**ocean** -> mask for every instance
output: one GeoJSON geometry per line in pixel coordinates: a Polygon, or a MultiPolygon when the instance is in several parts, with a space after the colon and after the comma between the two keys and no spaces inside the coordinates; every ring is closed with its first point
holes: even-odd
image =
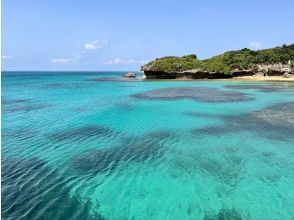
{"type": "Polygon", "coordinates": [[[2,72],[2,219],[22,219],[141,219],[173,219],[177,220],[194,219],[261,219],[294,219],[294,84],[290,82],[253,82],[226,80],[182,81],[122,79],[123,72],[31,72],[2,72]]]}

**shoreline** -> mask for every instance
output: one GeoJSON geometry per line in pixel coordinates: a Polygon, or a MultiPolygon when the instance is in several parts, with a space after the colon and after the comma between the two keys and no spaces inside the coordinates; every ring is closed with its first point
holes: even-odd
{"type": "Polygon", "coordinates": [[[290,82],[294,82],[294,77],[287,78],[280,76],[243,76],[241,77],[233,77],[232,80],[236,80],[253,81],[274,81],[281,82],[279,81],[288,82],[286,81],[290,82]]]}
{"type": "Polygon", "coordinates": [[[206,78],[200,79],[196,79],[188,78],[182,77],[184,78],[168,79],[147,79],[143,77],[141,79],[145,81],[168,81],[246,81],[251,82],[249,81],[256,82],[294,82],[294,77],[287,78],[280,76],[241,76],[237,77],[234,77],[226,79],[204,79],[206,78]]]}

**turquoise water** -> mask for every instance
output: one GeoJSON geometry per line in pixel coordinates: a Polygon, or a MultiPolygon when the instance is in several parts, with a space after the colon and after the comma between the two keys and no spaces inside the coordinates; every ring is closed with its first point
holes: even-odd
{"type": "Polygon", "coordinates": [[[4,219],[204,219],[294,219],[294,160],[294,84],[285,82],[277,83],[256,83],[232,81],[156,81],[122,80],[122,72],[3,72],[2,76],[2,215],[4,219]]]}

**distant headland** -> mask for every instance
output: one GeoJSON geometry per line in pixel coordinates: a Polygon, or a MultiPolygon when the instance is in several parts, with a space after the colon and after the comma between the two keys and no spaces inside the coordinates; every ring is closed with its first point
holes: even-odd
{"type": "Polygon", "coordinates": [[[146,79],[226,79],[233,78],[256,79],[277,79],[294,80],[294,44],[286,45],[285,44],[281,46],[273,48],[254,51],[247,48],[239,50],[226,52],[223,54],[212,57],[208,59],[201,60],[194,54],[183,56],[182,57],[170,56],[159,58],[146,64],[141,67],[141,70],[144,71],[146,79]]]}

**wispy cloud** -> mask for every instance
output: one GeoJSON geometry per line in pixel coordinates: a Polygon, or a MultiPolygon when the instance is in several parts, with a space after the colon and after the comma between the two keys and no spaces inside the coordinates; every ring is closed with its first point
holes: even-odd
{"type": "Polygon", "coordinates": [[[86,52],[89,51],[95,51],[103,48],[108,46],[109,42],[108,40],[93,40],[95,41],[88,42],[84,44],[80,50],[76,52],[76,55],[72,56],[70,56],[70,58],[59,57],[57,58],[52,58],[50,61],[50,63],[55,64],[62,64],[75,63],[83,61],[90,63],[90,62],[85,61],[85,59],[90,58],[94,58],[93,55],[95,54],[86,52]]]}
{"type": "Polygon", "coordinates": [[[147,60],[141,60],[129,59],[115,58],[113,59],[103,63],[104,64],[112,65],[125,64],[140,64],[142,65],[148,62],[147,60]]]}
{"type": "Polygon", "coordinates": [[[263,45],[261,44],[263,43],[257,42],[249,42],[248,47],[249,45],[249,48],[257,50],[257,49],[261,49],[263,45]]]}
{"type": "Polygon", "coordinates": [[[9,55],[2,55],[1,58],[4,59],[14,59],[14,57],[9,55]]]}
{"type": "Polygon", "coordinates": [[[84,49],[89,50],[98,50],[107,46],[108,46],[109,42],[108,40],[95,40],[84,44],[84,49]]]}
{"type": "Polygon", "coordinates": [[[68,58],[53,58],[55,59],[51,59],[50,62],[50,63],[57,64],[66,64],[70,62],[70,59],[68,58]]]}

